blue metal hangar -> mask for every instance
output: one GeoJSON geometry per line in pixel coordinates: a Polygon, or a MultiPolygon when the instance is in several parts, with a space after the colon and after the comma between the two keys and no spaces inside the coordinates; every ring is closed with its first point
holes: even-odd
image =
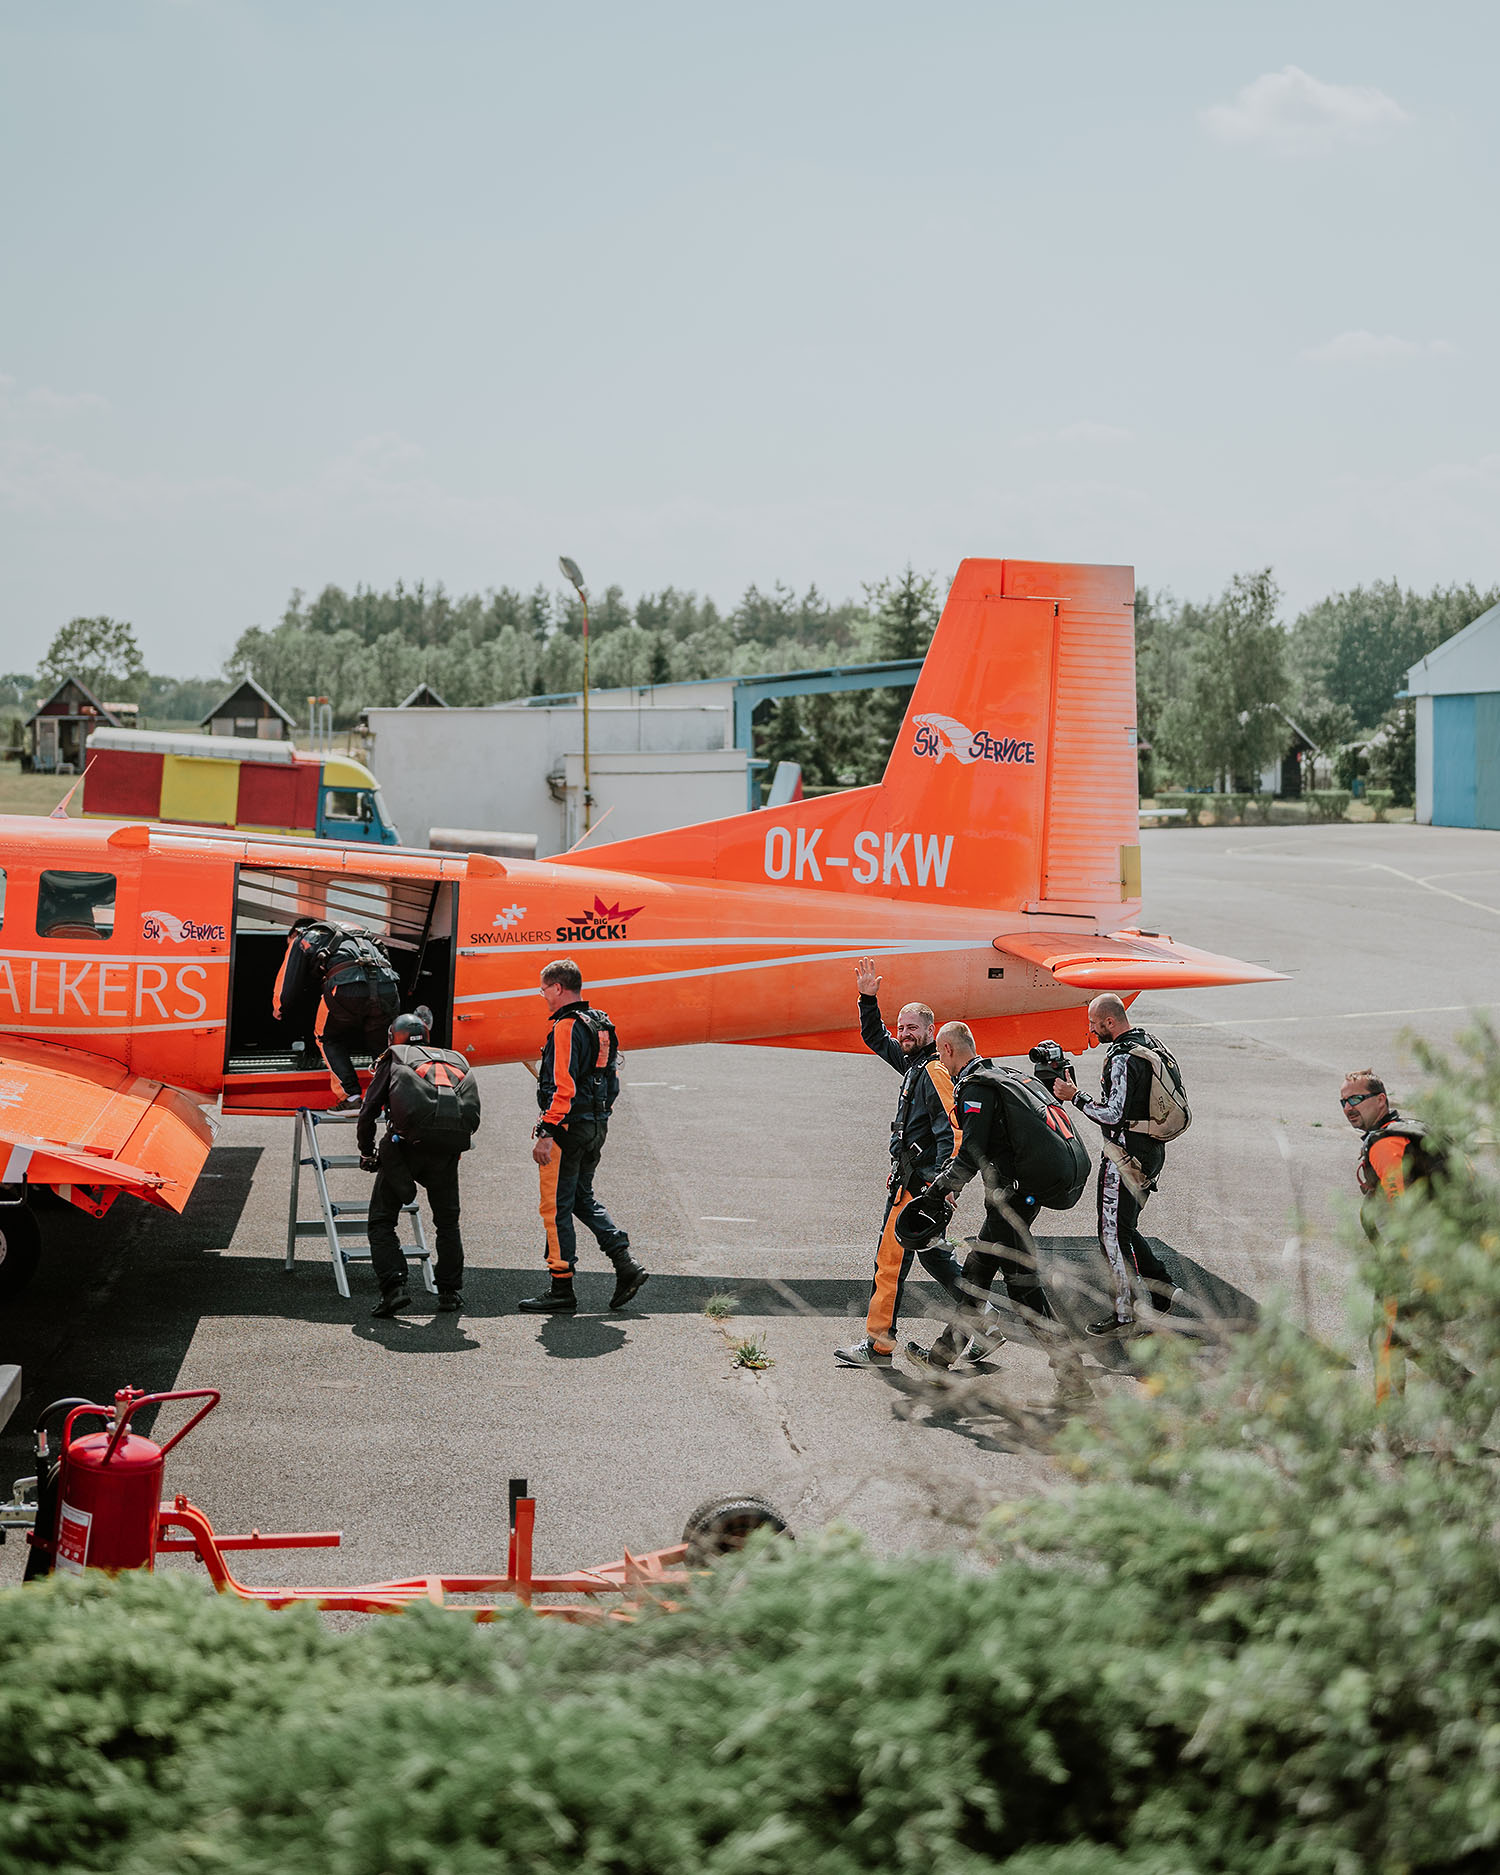
{"type": "Polygon", "coordinates": [[[1500,829],[1500,606],[1495,606],[1410,668],[1406,687],[1416,706],[1416,820],[1423,824],[1500,829]]]}

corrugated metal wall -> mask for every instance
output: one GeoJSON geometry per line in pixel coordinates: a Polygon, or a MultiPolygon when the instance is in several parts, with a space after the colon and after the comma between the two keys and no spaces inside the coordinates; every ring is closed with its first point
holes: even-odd
{"type": "Polygon", "coordinates": [[[1433,824],[1461,827],[1476,826],[1476,698],[1471,694],[1434,697],[1433,705],[1433,824]]]}
{"type": "Polygon", "coordinates": [[[1056,680],[1043,892],[1048,901],[1092,901],[1104,896],[1121,896],[1121,851],[1138,845],[1133,612],[1115,603],[1106,610],[1086,610],[1065,604],[1057,621],[1056,680]]]}
{"type": "Polygon", "coordinates": [[[1438,696],[1432,699],[1431,757],[1432,773],[1432,823],[1438,825],[1500,829],[1500,692],[1438,696]]]}

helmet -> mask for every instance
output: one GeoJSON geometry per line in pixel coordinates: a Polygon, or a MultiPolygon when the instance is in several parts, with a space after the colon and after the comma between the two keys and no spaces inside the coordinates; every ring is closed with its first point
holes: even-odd
{"type": "Polygon", "coordinates": [[[423,1043],[428,1040],[434,1021],[432,1013],[426,1006],[419,1006],[415,1011],[398,1015],[391,1024],[387,1034],[392,1045],[406,1043],[423,1043]]]}
{"type": "Polygon", "coordinates": [[[942,1193],[929,1188],[926,1193],[909,1201],[897,1214],[894,1227],[895,1235],[903,1250],[918,1250],[926,1248],[942,1235],[947,1223],[947,1211],[942,1193]]]}

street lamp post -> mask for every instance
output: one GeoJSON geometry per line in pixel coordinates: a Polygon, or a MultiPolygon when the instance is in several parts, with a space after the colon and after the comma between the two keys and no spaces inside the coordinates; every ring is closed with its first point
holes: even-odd
{"type": "Polygon", "coordinates": [[[591,788],[589,690],[589,621],[587,597],[583,576],[576,562],[567,556],[559,556],[559,565],[562,572],[578,593],[582,608],[583,673],[582,678],[583,750],[585,835],[591,830],[593,799],[591,788]]]}

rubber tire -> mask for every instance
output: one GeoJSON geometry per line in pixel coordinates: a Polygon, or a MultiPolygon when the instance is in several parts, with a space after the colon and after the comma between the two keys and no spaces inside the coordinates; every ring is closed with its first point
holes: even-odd
{"type": "Polygon", "coordinates": [[[689,1517],[684,1527],[682,1540],[687,1546],[686,1564],[691,1567],[701,1567],[721,1556],[741,1550],[753,1531],[764,1529],[792,1538],[786,1520],[767,1499],[750,1494],[738,1493],[713,1498],[700,1505],[689,1517]]]}
{"type": "Polygon", "coordinates": [[[0,1206],[0,1302],[8,1302],[19,1296],[30,1282],[40,1258],[41,1242],[40,1226],[29,1205],[0,1206]]]}

